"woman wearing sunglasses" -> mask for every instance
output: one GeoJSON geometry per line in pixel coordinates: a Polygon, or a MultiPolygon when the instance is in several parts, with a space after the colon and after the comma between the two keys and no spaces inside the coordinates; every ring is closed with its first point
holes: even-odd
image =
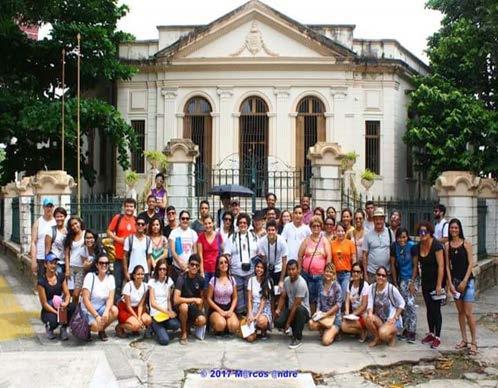
{"type": "Polygon", "coordinates": [[[108,273],[109,265],[109,259],[105,256],[101,255],[97,261],[97,268],[96,272],[89,272],[84,278],[82,290],[82,310],[85,316],[91,331],[98,333],[99,338],[103,341],[108,340],[105,330],[111,323],[117,319],[118,313],[118,309],[114,304],[115,281],[114,276],[108,273]]]}
{"type": "Polygon", "coordinates": [[[233,215],[229,212],[225,212],[222,219],[222,225],[220,225],[220,227],[216,229],[217,233],[220,233],[223,238],[223,241],[226,241],[228,239],[233,235],[234,231],[234,219],[233,215]]]}
{"type": "Polygon", "coordinates": [[[180,226],[172,231],[169,237],[169,246],[173,259],[173,266],[172,277],[175,282],[178,279],[179,275],[187,271],[188,267],[187,261],[191,255],[197,252],[196,244],[198,239],[198,236],[196,232],[190,228],[190,213],[186,210],[182,210],[179,215],[180,226]]]}
{"type": "Polygon", "coordinates": [[[427,311],[427,317],[429,332],[421,341],[425,344],[430,344],[431,348],[437,349],[441,343],[440,337],[442,324],[441,305],[441,301],[440,296],[445,293],[443,288],[444,258],[443,247],[434,236],[434,228],[431,222],[424,221],[418,227],[417,232],[420,238],[420,244],[414,249],[413,256],[413,272],[410,287],[410,293],[415,294],[415,283],[418,273],[418,268],[419,262],[421,269],[421,279],[422,291],[427,311]]]}
{"type": "Polygon", "coordinates": [[[401,315],[405,306],[405,301],[395,286],[389,283],[387,277],[388,276],[387,269],[383,266],[379,266],[376,272],[376,282],[371,285],[368,300],[366,327],[373,337],[373,339],[369,344],[370,348],[375,346],[382,342],[386,343],[392,346],[395,344],[397,332],[402,329],[402,320],[401,315]]]}
{"type": "Polygon", "coordinates": [[[369,284],[364,280],[363,273],[364,273],[362,264],[359,261],[352,265],[351,278],[346,295],[344,318],[342,322],[341,330],[345,333],[357,335],[360,335],[360,342],[364,342],[367,336],[366,317],[366,313],[368,304],[369,284]]]}
{"type": "Polygon", "coordinates": [[[150,313],[152,320],[152,329],[155,333],[157,342],[161,345],[165,346],[169,344],[170,338],[167,331],[176,331],[180,328],[180,324],[174,311],[172,302],[173,296],[174,284],[171,278],[167,276],[168,271],[167,260],[161,257],[156,263],[153,278],[148,282],[150,313]]]}

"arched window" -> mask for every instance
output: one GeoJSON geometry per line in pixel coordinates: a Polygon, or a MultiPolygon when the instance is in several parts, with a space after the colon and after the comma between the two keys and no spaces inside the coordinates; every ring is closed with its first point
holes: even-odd
{"type": "Polygon", "coordinates": [[[196,96],[188,100],[184,108],[183,137],[191,139],[199,148],[199,155],[196,161],[195,169],[196,177],[196,183],[195,192],[196,196],[205,196],[209,188],[209,172],[212,162],[212,120],[211,113],[212,109],[210,104],[204,97],[196,96]]]}
{"type": "Polygon", "coordinates": [[[323,102],[315,96],[307,96],[300,100],[297,107],[298,114],[296,118],[296,167],[303,170],[303,177],[306,184],[306,189],[309,189],[309,183],[311,176],[311,163],[306,156],[309,148],[318,142],[326,140],[325,119],[324,114],[325,110],[323,102]]]}
{"type": "Polygon", "coordinates": [[[255,96],[251,96],[244,100],[241,105],[240,110],[239,129],[240,128],[239,142],[240,146],[239,152],[240,158],[240,184],[248,187],[254,190],[257,196],[263,196],[267,189],[267,170],[268,148],[268,129],[269,125],[268,112],[268,107],[266,103],[262,98],[255,96]]]}

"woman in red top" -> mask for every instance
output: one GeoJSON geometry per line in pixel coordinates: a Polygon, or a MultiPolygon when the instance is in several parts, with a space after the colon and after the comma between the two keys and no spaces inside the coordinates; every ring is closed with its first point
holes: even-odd
{"type": "Polygon", "coordinates": [[[209,215],[203,220],[204,228],[204,232],[200,234],[197,243],[197,252],[201,259],[200,274],[204,277],[206,286],[208,285],[210,280],[215,274],[217,257],[220,256],[223,251],[223,240],[221,234],[215,232],[213,218],[209,215]]]}
{"type": "Polygon", "coordinates": [[[340,221],[336,226],[336,239],[331,242],[332,261],[336,269],[337,282],[341,285],[343,300],[345,300],[347,291],[349,284],[351,275],[351,271],[353,263],[356,262],[356,249],[355,244],[353,241],[346,238],[346,226],[340,221]]]}

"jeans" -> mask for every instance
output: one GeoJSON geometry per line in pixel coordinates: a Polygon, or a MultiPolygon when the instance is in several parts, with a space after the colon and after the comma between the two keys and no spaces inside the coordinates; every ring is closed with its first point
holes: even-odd
{"type": "Polygon", "coordinates": [[[246,312],[247,308],[247,288],[249,280],[252,275],[242,276],[234,275],[235,280],[237,289],[237,302],[236,313],[242,314],[246,312]]]}
{"type": "Polygon", "coordinates": [[[115,295],[114,299],[116,303],[121,299],[121,294],[123,283],[123,265],[122,260],[116,260],[114,263],[114,268],[113,273],[115,280],[115,295]]]}
{"type": "Polygon", "coordinates": [[[307,284],[309,292],[309,303],[312,304],[316,304],[318,299],[323,280],[323,275],[312,275],[302,270],[301,275],[303,277],[307,284]]]}
{"type": "MultiPolygon", "coordinates": [[[[41,321],[46,325],[48,325],[49,329],[52,330],[56,329],[59,325],[58,321],[57,320],[57,314],[42,309],[41,314],[41,321]]],[[[67,309],[68,323],[73,313],[75,309],[75,304],[71,303],[67,306],[67,309]]],[[[66,324],[62,326],[67,326],[67,324],[66,324]]]]}
{"type": "MultiPolygon", "coordinates": [[[[298,306],[295,313],[294,318],[290,325],[292,329],[292,334],[294,338],[300,341],[302,338],[302,333],[305,325],[308,321],[310,319],[308,310],[302,306],[298,306]]],[[[288,318],[290,311],[287,307],[281,313],[277,320],[275,322],[275,326],[278,328],[284,328],[288,318]]]]}
{"type": "Polygon", "coordinates": [[[347,271],[339,271],[341,272],[337,272],[337,280],[341,287],[343,301],[345,301],[347,292],[348,291],[351,275],[351,273],[347,271]]]}
{"type": "Polygon", "coordinates": [[[177,331],[180,327],[180,321],[176,318],[171,318],[167,320],[162,322],[157,322],[152,318],[152,329],[156,335],[156,339],[159,344],[165,346],[169,344],[170,338],[167,332],[167,330],[173,331],[177,331]]]}

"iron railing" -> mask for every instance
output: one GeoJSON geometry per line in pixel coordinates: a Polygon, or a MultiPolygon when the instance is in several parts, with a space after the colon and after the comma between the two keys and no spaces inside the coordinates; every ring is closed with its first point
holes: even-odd
{"type": "Polygon", "coordinates": [[[12,201],[12,228],[11,241],[15,243],[20,244],[20,213],[19,198],[13,198],[12,201]]]}
{"type": "Polygon", "coordinates": [[[477,202],[477,214],[478,218],[477,223],[477,228],[478,236],[477,234],[478,242],[477,253],[478,259],[483,259],[487,257],[486,242],[486,216],[487,210],[486,199],[479,198],[477,202]]]}
{"type": "Polygon", "coordinates": [[[5,202],[4,198],[0,198],[0,235],[3,236],[4,236],[4,224],[5,206],[5,202]]]}

